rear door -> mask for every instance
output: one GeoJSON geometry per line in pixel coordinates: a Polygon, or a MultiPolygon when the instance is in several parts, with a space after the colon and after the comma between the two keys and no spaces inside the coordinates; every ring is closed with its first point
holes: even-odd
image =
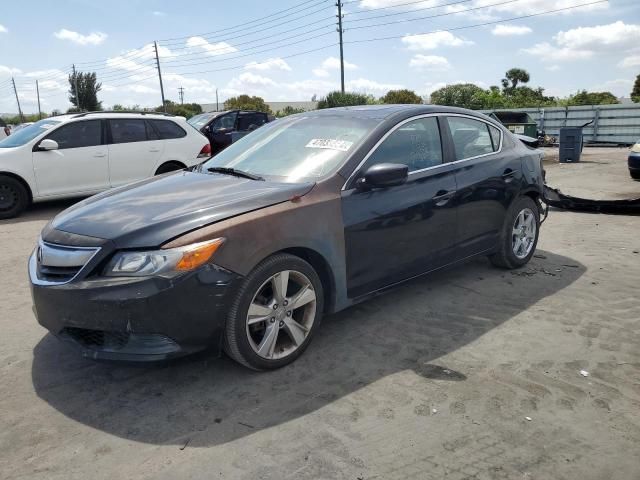
{"type": "Polygon", "coordinates": [[[233,140],[234,142],[268,122],[268,118],[266,114],[259,112],[241,112],[238,114],[237,127],[233,140]]]}
{"type": "Polygon", "coordinates": [[[342,206],[345,231],[348,295],[353,298],[450,263],[456,258],[456,248],[457,211],[452,199],[456,189],[454,164],[445,162],[437,117],[430,115],[403,121],[382,139],[348,182],[342,194],[342,206]],[[368,168],[378,163],[397,163],[409,165],[409,177],[404,185],[368,190],[357,190],[354,183],[368,168]]]}
{"type": "Polygon", "coordinates": [[[455,156],[455,161],[460,167],[456,173],[457,192],[455,198],[459,216],[458,239],[460,255],[464,257],[476,254],[495,247],[504,223],[506,212],[512,202],[518,195],[522,176],[520,160],[504,142],[502,131],[488,122],[476,118],[460,115],[446,115],[446,134],[451,140],[455,156]]]}
{"type": "Polygon", "coordinates": [[[216,118],[210,125],[210,141],[212,148],[212,153],[215,154],[223,150],[232,143],[236,124],[237,112],[231,112],[216,118]]]}
{"type": "Polygon", "coordinates": [[[116,187],[152,176],[163,153],[164,143],[160,138],[157,131],[148,120],[135,118],[107,119],[109,130],[109,174],[111,187],[116,187]]]}
{"type": "Polygon", "coordinates": [[[64,124],[42,139],[52,139],[58,143],[58,149],[49,151],[39,151],[36,146],[32,154],[34,169],[39,196],[77,195],[94,193],[109,188],[108,157],[108,148],[105,142],[102,120],[95,120],[82,120],[64,124]]]}

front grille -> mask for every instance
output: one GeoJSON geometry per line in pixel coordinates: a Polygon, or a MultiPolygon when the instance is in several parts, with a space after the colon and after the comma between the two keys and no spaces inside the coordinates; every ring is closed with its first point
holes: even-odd
{"type": "Polygon", "coordinates": [[[70,337],[81,345],[88,348],[109,349],[121,349],[126,345],[129,339],[129,334],[125,332],[117,332],[71,327],[67,327],[63,329],[62,334],[70,337]]]}
{"type": "Polygon", "coordinates": [[[60,284],[68,282],[74,279],[99,250],[99,248],[88,247],[72,247],[47,243],[40,240],[35,256],[33,268],[35,274],[36,280],[46,284],[60,284]]]}

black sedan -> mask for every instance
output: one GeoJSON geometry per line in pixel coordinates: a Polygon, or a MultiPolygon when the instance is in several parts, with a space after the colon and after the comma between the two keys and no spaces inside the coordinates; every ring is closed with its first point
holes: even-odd
{"type": "Polygon", "coordinates": [[[273,369],[291,362],[303,352],[318,329],[323,314],[339,311],[401,282],[481,254],[489,257],[496,266],[515,269],[528,263],[535,251],[539,233],[543,177],[540,152],[524,145],[499,123],[473,111],[435,106],[402,105],[342,108],[294,115],[265,126],[201,165],[198,169],[159,176],[89,198],[61,213],[46,226],[28,264],[37,320],[57,336],[76,345],[85,356],[98,359],[159,360],[187,354],[210,347],[221,347],[237,361],[253,369],[273,369]]]}

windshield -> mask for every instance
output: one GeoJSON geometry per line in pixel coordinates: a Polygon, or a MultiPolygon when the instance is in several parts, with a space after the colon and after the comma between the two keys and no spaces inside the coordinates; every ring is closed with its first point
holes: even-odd
{"type": "Polygon", "coordinates": [[[22,146],[54,127],[62,123],[63,122],[50,119],[43,119],[29,126],[22,128],[0,142],[0,148],[10,148],[22,146]]]}
{"type": "Polygon", "coordinates": [[[189,124],[199,130],[208,123],[211,119],[220,114],[219,112],[212,112],[210,113],[205,113],[201,114],[191,117],[188,121],[189,124]]]}
{"type": "Polygon", "coordinates": [[[217,167],[233,168],[261,176],[269,176],[284,177],[285,182],[296,182],[305,179],[317,179],[325,176],[341,165],[365,137],[377,124],[376,120],[331,115],[315,116],[296,115],[267,124],[232,145],[205,163],[201,170],[205,173],[208,168],[217,167]]]}

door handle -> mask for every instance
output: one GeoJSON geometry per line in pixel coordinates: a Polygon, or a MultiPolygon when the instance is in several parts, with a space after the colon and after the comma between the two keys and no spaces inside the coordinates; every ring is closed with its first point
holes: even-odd
{"type": "Polygon", "coordinates": [[[434,202],[436,206],[442,206],[446,205],[456,192],[452,191],[441,190],[436,193],[436,195],[432,197],[432,201],[434,202]]]}
{"type": "Polygon", "coordinates": [[[93,156],[96,158],[102,158],[106,157],[106,154],[104,153],[97,153],[93,156]]]}
{"type": "Polygon", "coordinates": [[[505,183],[511,183],[514,179],[516,173],[517,172],[509,168],[507,168],[504,172],[502,176],[503,180],[504,178],[505,183]]]}
{"type": "Polygon", "coordinates": [[[155,153],[160,152],[160,149],[150,149],[149,152],[155,153]]]}

